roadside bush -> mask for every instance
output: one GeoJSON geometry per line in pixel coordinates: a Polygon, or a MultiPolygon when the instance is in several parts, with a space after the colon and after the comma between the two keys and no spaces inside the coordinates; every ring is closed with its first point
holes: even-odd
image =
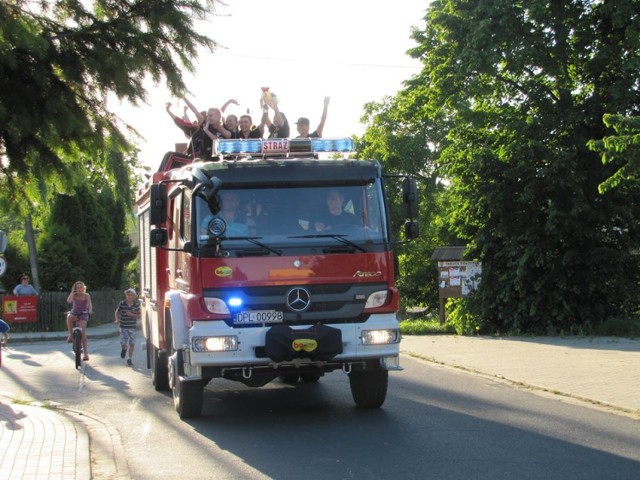
{"type": "Polygon", "coordinates": [[[400,321],[400,330],[403,335],[420,335],[453,334],[456,332],[452,325],[444,324],[440,324],[437,319],[412,319],[408,320],[400,321]]]}

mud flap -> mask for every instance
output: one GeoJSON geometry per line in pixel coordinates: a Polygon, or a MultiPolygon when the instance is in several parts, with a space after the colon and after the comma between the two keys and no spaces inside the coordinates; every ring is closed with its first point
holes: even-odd
{"type": "Polygon", "coordinates": [[[296,358],[306,358],[316,361],[328,361],[343,351],[342,346],[341,330],[323,325],[315,325],[307,329],[297,330],[285,325],[275,325],[266,333],[265,346],[265,353],[272,360],[276,362],[290,361],[296,358]]]}

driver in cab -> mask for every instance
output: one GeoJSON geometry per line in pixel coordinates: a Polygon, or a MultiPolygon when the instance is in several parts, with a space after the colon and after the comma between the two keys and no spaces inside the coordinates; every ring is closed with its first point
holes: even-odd
{"type": "Polygon", "coordinates": [[[349,211],[345,211],[344,206],[345,199],[343,193],[337,190],[330,190],[327,195],[326,203],[328,210],[315,221],[314,226],[316,231],[330,230],[333,227],[340,225],[355,225],[357,224],[355,215],[349,211]]]}

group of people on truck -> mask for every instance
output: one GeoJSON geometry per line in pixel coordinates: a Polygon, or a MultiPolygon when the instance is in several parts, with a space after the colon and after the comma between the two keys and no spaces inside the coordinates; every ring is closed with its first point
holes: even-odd
{"type": "MultiPolygon", "coordinates": [[[[260,105],[262,116],[259,124],[255,125],[249,113],[238,116],[234,114],[223,115],[230,104],[240,105],[236,99],[229,99],[221,108],[213,107],[201,112],[186,96],[182,98],[185,104],[183,116],[179,117],[171,111],[171,103],[167,101],[166,110],[168,114],[189,140],[188,148],[186,153],[195,158],[209,158],[213,156],[213,143],[219,139],[244,139],[287,138],[291,136],[289,121],[284,113],[279,110],[279,103],[276,95],[269,92],[267,87],[262,87],[263,93],[260,99],[260,105]],[[189,109],[196,116],[195,120],[191,120],[189,116],[189,109]],[[269,115],[272,110],[274,115],[269,115]]],[[[295,124],[298,132],[297,138],[321,138],[327,115],[330,97],[325,97],[323,109],[320,121],[316,129],[310,133],[310,122],[308,118],[301,116],[295,124]]]]}

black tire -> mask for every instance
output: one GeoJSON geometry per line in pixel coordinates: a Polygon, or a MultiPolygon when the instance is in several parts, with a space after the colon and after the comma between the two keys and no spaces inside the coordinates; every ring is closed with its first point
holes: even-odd
{"type": "Polygon", "coordinates": [[[147,369],[151,369],[151,358],[152,348],[153,346],[151,340],[151,332],[149,322],[147,319],[146,328],[146,335],[145,339],[146,347],[145,352],[146,350],[146,359],[147,369]]]}
{"type": "Polygon", "coordinates": [[[165,352],[161,352],[154,346],[152,346],[150,355],[151,363],[151,379],[156,391],[165,391],[169,390],[168,370],[167,357],[165,352]]]}
{"type": "Polygon", "coordinates": [[[349,376],[351,390],[354,402],[358,408],[378,408],[383,404],[386,398],[388,383],[388,371],[382,368],[378,368],[374,370],[352,371],[349,376]]]}
{"type": "Polygon", "coordinates": [[[204,385],[202,380],[194,381],[186,381],[179,377],[173,391],[175,407],[180,419],[197,417],[201,415],[203,403],[203,399],[204,385]]]}
{"type": "Polygon", "coordinates": [[[318,382],[321,376],[321,373],[317,372],[305,372],[300,375],[302,382],[307,383],[314,383],[318,382]]]}
{"type": "Polygon", "coordinates": [[[183,360],[182,351],[178,350],[172,355],[170,373],[173,381],[171,383],[175,409],[181,419],[198,417],[202,414],[204,383],[202,380],[184,380],[182,364],[183,360]]]}
{"type": "Polygon", "coordinates": [[[80,334],[76,330],[73,334],[73,348],[75,356],[75,368],[77,369],[81,367],[82,363],[82,334],[80,334]]]}
{"type": "Polygon", "coordinates": [[[286,384],[293,385],[297,383],[301,375],[297,374],[284,374],[277,377],[281,380],[280,381],[286,384]]]}

